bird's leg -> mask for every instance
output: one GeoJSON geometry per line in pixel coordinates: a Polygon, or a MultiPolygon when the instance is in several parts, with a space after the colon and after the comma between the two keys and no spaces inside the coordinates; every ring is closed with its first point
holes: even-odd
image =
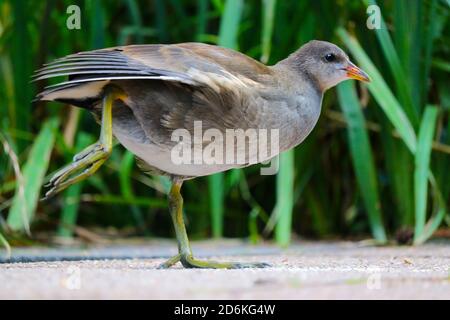
{"type": "Polygon", "coordinates": [[[115,88],[109,87],[105,89],[105,93],[102,104],[102,108],[101,131],[99,139],[95,144],[89,146],[81,152],[74,156],[72,163],[59,170],[53,174],[47,185],[51,189],[46,193],[45,198],[48,198],[74,184],[87,178],[95,173],[107,159],[111,153],[112,149],[112,109],[114,101],[118,99],[125,99],[126,97],[124,93],[115,88]]]}
{"type": "Polygon", "coordinates": [[[179,254],[171,258],[159,267],[163,269],[168,268],[180,261],[185,268],[201,268],[224,269],[255,268],[261,268],[269,266],[267,263],[248,263],[226,262],[221,262],[197,260],[193,256],[186,230],[183,217],[183,199],[180,192],[182,181],[174,181],[168,196],[169,202],[169,208],[175,230],[176,236],[178,243],[178,248],[179,254]]]}

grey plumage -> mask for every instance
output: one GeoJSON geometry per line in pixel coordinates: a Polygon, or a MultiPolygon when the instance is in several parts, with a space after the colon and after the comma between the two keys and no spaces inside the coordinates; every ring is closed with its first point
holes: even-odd
{"type": "Polygon", "coordinates": [[[52,100],[66,102],[97,112],[106,85],[114,85],[122,89],[128,97],[124,102],[117,101],[113,108],[113,132],[118,140],[155,171],[177,176],[199,176],[229,169],[239,165],[187,165],[175,166],[170,164],[170,150],[176,143],[170,139],[173,130],[183,128],[193,134],[194,121],[202,121],[204,130],[214,128],[224,133],[226,129],[280,129],[280,152],[289,149],[302,142],[314,127],[319,116],[323,92],[331,86],[344,79],[342,75],[335,77],[329,75],[334,69],[323,62],[323,55],[331,52],[339,57],[339,63],[345,64],[349,59],[339,48],[330,43],[315,41],[306,45],[289,57],[274,66],[268,67],[249,57],[238,52],[220,47],[196,43],[189,43],[170,45],[148,45],[120,47],[73,54],[49,64],[36,72],[33,78],[37,81],[68,75],[68,80],[49,87],[37,96],[37,100],[52,100]],[[324,63],[316,71],[311,65],[324,63]]]}
{"type": "Polygon", "coordinates": [[[273,66],[266,66],[236,51],[209,45],[194,43],[167,45],[128,46],[75,54],[58,60],[37,71],[34,79],[39,80],[68,75],[68,80],[50,87],[38,95],[37,100],[52,100],[66,102],[90,110],[101,122],[102,129],[98,141],[76,155],[72,163],[57,171],[49,180],[47,198],[94,174],[111,154],[113,136],[137,157],[139,166],[145,173],[168,175],[171,179],[171,187],[168,193],[169,208],[178,244],[178,254],[163,263],[159,268],[168,268],[178,262],[188,268],[259,268],[269,266],[264,263],[217,262],[194,259],[183,220],[183,201],[180,191],[184,180],[264,161],[302,142],[314,127],[320,114],[322,97],[325,90],[348,78],[368,81],[368,76],[349,61],[344,52],[334,45],[326,42],[312,41],[284,60],[273,66]],[[178,161],[176,155],[180,147],[183,154],[182,161],[178,161]],[[272,141],[279,142],[278,147],[272,145],[272,141]],[[203,147],[211,153],[203,153],[203,147]],[[258,133],[266,132],[265,138],[258,133]],[[270,144],[267,135],[270,131],[270,144]]]}

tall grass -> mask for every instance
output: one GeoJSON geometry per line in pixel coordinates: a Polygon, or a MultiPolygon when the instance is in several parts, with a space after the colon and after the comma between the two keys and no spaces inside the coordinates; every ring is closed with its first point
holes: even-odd
{"type": "Polygon", "coordinates": [[[368,213],[370,224],[374,238],[381,242],[385,242],[387,240],[381,212],[382,212],[373,156],[369,140],[361,105],[358,100],[354,84],[350,82],[345,82],[338,87],[338,93],[339,101],[344,113],[348,126],[348,136],[349,146],[356,176],[362,197],[364,200],[366,209],[368,213]]]}
{"type": "Polygon", "coordinates": [[[25,201],[21,201],[18,181],[9,156],[0,152],[0,218],[1,226],[0,243],[4,244],[13,230],[26,231],[29,222],[32,229],[71,238],[77,225],[102,228],[113,227],[119,234],[169,236],[172,232],[166,206],[167,179],[146,176],[136,168],[132,155],[119,147],[115,148],[110,160],[94,177],[66,191],[64,196],[39,204],[44,174],[63,166],[82,146],[97,138],[99,128],[85,111],[71,111],[57,103],[31,105],[30,101],[38,89],[28,83],[33,69],[54,58],[77,51],[133,43],[170,43],[192,41],[204,41],[236,49],[269,64],[275,63],[311,39],[330,40],[347,50],[353,60],[371,75],[372,83],[362,86],[349,81],[326,93],[323,103],[323,115],[311,135],[297,148],[281,156],[279,173],[276,177],[260,176],[258,166],[189,181],[184,187],[190,232],[197,238],[230,236],[248,237],[254,242],[262,237],[273,238],[281,245],[288,245],[292,233],[319,238],[334,236],[374,237],[379,243],[398,238],[402,242],[424,243],[438,227],[448,227],[450,220],[447,209],[450,203],[450,97],[448,91],[449,62],[448,1],[436,0],[355,1],[350,4],[330,1],[220,0],[161,1],[129,0],[113,1],[85,0],[75,1],[82,8],[82,30],[68,30],[65,26],[66,19],[65,8],[73,2],[69,0],[47,1],[4,0],[0,4],[0,130],[17,156],[25,182],[25,201]],[[382,13],[381,29],[366,29],[366,7],[372,4],[379,5],[382,13]]]}
{"type": "Polygon", "coordinates": [[[28,159],[23,168],[23,184],[19,183],[9,212],[7,222],[10,229],[16,231],[29,229],[29,222],[33,219],[42,185],[44,181],[45,174],[49,164],[51,151],[52,151],[55,138],[55,131],[58,124],[58,119],[52,118],[45,122],[30,151],[28,159]]]}

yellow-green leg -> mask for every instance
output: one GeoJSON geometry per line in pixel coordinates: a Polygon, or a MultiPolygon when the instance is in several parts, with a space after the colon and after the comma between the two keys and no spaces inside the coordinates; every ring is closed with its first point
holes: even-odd
{"type": "Polygon", "coordinates": [[[185,268],[201,268],[224,269],[255,268],[259,268],[268,267],[269,265],[265,263],[249,263],[227,262],[203,261],[194,258],[192,252],[189,242],[183,218],[183,199],[180,192],[182,184],[182,181],[174,181],[168,196],[169,202],[169,208],[175,230],[176,236],[178,243],[178,248],[179,254],[171,258],[159,267],[163,269],[168,268],[180,261],[185,268]]]}
{"type": "Polygon", "coordinates": [[[111,153],[113,140],[112,129],[112,109],[114,101],[118,99],[125,99],[125,95],[117,89],[109,87],[105,89],[105,93],[102,104],[102,109],[101,132],[98,142],[88,147],[76,155],[75,155],[72,163],[59,170],[53,174],[47,185],[50,189],[45,195],[45,199],[50,197],[72,185],[87,178],[95,173],[107,159],[111,153]]]}

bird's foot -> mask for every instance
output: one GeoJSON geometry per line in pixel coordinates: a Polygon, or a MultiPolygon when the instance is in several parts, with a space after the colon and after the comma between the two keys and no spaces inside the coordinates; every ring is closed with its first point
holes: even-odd
{"type": "Polygon", "coordinates": [[[181,261],[181,255],[179,254],[175,256],[170,258],[166,261],[158,266],[158,269],[167,269],[171,267],[177,263],[181,261]]]}
{"type": "Polygon", "coordinates": [[[239,262],[221,262],[200,260],[196,259],[191,255],[186,256],[182,256],[178,254],[165,262],[158,267],[158,269],[165,269],[169,268],[180,261],[185,268],[191,268],[214,269],[233,269],[256,268],[263,268],[270,267],[270,264],[258,262],[241,263],[239,262]]]}
{"type": "Polygon", "coordinates": [[[98,142],[83,150],[83,151],[74,156],[74,161],[68,165],[54,173],[46,186],[50,188],[50,190],[46,192],[44,199],[47,199],[59,192],[76,183],[83,180],[92,175],[93,175],[106,160],[109,156],[111,152],[111,147],[105,146],[102,142],[98,142]]]}

